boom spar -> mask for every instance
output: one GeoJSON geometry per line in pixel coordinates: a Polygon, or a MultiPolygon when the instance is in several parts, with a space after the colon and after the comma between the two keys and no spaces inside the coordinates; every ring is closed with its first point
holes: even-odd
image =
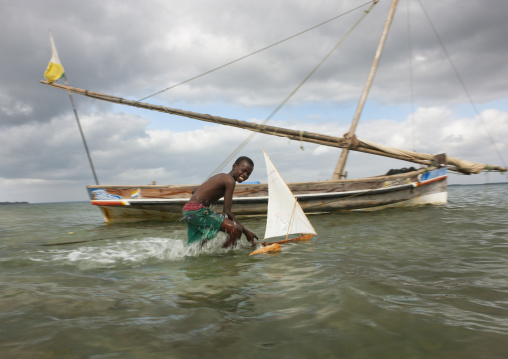
{"type": "MultiPolygon", "coordinates": [[[[337,137],[316,133],[299,130],[295,130],[261,124],[188,111],[126,99],[119,97],[99,93],[56,83],[50,83],[46,81],[41,81],[41,83],[63,90],[104,101],[170,114],[223,125],[246,129],[247,130],[264,134],[288,138],[292,140],[301,141],[327,146],[347,149],[406,161],[426,165],[430,165],[434,163],[434,155],[415,152],[395,148],[376,144],[372,142],[356,138],[356,136],[337,137]]],[[[446,164],[450,170],[466,174],[479,173],[485,170],[504,172],[508,171],[505,167],[495,166],[458,159],[453,157],[446,156],[446,164]]]]}

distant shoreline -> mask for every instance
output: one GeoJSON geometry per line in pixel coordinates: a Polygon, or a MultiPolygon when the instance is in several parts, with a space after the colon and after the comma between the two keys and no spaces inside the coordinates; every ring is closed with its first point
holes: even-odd
{"type": "Polygon", "coordinates": [[[21,201],[17,202],[0,202],[0,205],[4,205],[17,204],[29,204],[29,202],[24,201],[21,201]]]}

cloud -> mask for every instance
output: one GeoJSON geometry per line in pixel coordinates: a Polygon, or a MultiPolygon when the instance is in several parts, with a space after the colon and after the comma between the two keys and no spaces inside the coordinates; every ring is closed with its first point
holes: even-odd
{"type": "MultiPolygon", "coordinates": [[[[286,38],[358,6],[356,1],[274,1],[240,2],[232,0],[171,2],[156,0],[142,2],[130,0],[71,2],[48,0],[43,2],[1,0],[0,29],[4,35],[0,40],[0,156],[0,199],[40,201],[86,199],[84,186],[94,182],[67,96],[64,92],[38,84],[51,56],[47,30],[51,28],[70,83],[78,87],[133,99],[144,97],[286,38]]],[[[406,4],[400,4],[369,100],[373,107],[366,108],[358,129],[358,136],[375,142],[432,153],[441,151],[470,160],[499,164],[499,153],[506,158],[507,96],[504,80],[508,75],[508,48],[502,46],[508,25],[504,18],[508,3],[502,0],[490,1],[488,8],[479,3],[449,0],[424,4],[462,79],[457,78],[419,5],[411,4],[411,23],[413,68],[414,117],[408,117],[410,99],[406,4]],[[481,116],[462,111],[469,96],[462,91],[461,81],[468,87],[470,96],[480,108],[481,116]]],[[[158,115],[134,111],[87,98],[75,98],[81,120],[101,183],[115,184],[160,183],[200,183],[249,133],[194,121],[170,120],[163,130],[158,115]]],[[[295,88],[363,13],[362,8],[305,34],[222,69],[151,98],[150,102],[231,117],[261,121],[295,88]]],[[[382,0],[359,26],[309,80],[272,121],[280,126],[338,135],[345,133],[368,72],[389,4],[382,0]]],[[[264,172],[259,148],[265,148],[288,181],[330,178],[340,150],[320,147],[295,141],[258,135],[244,151],[256,158],[255,176],[264,172]]],[[[353,154],[348,165],[350,176],[360,177],[384,172],[390,166],[404,167],[407,163],[353,154]]]]}

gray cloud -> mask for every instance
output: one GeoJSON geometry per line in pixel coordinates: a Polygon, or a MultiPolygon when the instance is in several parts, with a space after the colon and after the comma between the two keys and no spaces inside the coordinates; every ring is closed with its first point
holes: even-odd
{"type": "MultiPolygon", "coordinates": [[[[50,199],[85,199],[83,186],[93,182],[67,96],[64,92],[38,84],[51,56],[47,30],[52,29],[60,55],[71,85],[133,99],[139,99],[269,45],[357,6],[358,1],[276,2],[263,0],[252,3],[229,0],[172,2],[164,1],[58,1],[1,0],[0,29],[4,35],[0,39],[0,142],[0,199],[46,201],[50,199]]],[[[200,182],[247,136],[247,132],[203,124],[200,130],[191,120],[188,130],[171,131],[171,119],[166,130],[154,130],[152,114],[135,114],[107,103],[83,98],[75,98],[101,182],[115,184],[200,182]]],[[[417,140],[412,141],[412,120],[399,117],[391,119],[380,113],[370,118],[362,118],[358,132],[360,137],[386,144],[432,152],[444,151],[473,160],[501,164],[489,138],[475,113],[461,117],[453,110],[468,101],[417,1],[411,4],[411,24],[417,140]]],[[[204,109],[208,106],[230,106],[228,111],[243,107],[238,117],[262,119],[299,83],[361,15],[360,10],[231,66],[149,99],[163,105],[204,109]]],[[[450,0],[437,2],[422,1],[474,101],[479,105],[490,102],[503,103],[506,110],[508,63],[508,48],[504,45],[508,27],[504,17],[508,10],[508,2],[501,0],[487,2],[450,0]]],[[[366,19],[296,95],[288,107],[322,104],[327,113],[311,112],[296,118],[286,115],[275,118],[276,122],[286,126],[339,135],[347,131],[343,114],[352,113],[363,86],[389,5],[389,1],[380,1],[366,19]]],[[[401,2],[370,97],[372,103],[406,107],[409,100],[406,2],[401,2]]],[[[257,153],[261,147],[271,150],[273,159],[287,173],[288,181],[330,178],[339,151],[305,144],[305,151],[299,150],[300,143],[258,135],[245,151],[257,153]],[[289,163],[303,163],[305,171],[292,168],[289,163]]],[[[506,111],[493,109],[482,113],[483,122],[506,159],[508,151],[501,142],[506,137],[508,122],[506,111]]],[[[374,175],[368,169],[409,164],[353,155],[359,162],[350,161],[349,173],[357,176],[374,175]]],[[[262,164],[262,155],[255,158],[262,164]]]]}

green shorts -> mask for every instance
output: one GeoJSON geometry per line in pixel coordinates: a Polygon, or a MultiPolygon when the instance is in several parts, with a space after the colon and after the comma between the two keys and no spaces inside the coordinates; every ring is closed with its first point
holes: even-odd
{"type": "Polygon", "coordinates": [[[187,245],[197,241],[208,240],[213,239],[219,231],[224,220],[224,217],[214,212],[208,208],[203,208],[193,211],[182,211],[183,217],[188,229],[188,240],[187,245]]]}

